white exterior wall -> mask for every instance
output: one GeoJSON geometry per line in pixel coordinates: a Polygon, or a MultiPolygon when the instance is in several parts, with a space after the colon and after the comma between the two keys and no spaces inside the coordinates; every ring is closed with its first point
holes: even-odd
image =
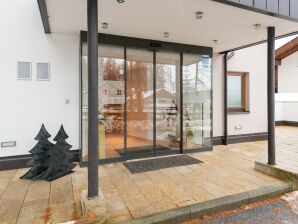
{"type": "Polygon", "coordinates": [[[223,70],[223,55],[219,54],[214,54],[213,57],[213,70],[212,68],[213,76],[213,106],[213,136],[223,136],[224,130],[224,120],[223,122],[224,116],[223,110],[224,106],[224,102],[223,85],[224,81],[223,70]]]}
{"type": "Polygon", "coordinates": [[[245,72],[249,72],[249,108],[250,114],[240,114],[242,115],[230,114],[228,117],[228,131],[229,135],[246,134],[252,133],[267,132],[267,44],[263,44],[257,46],[241,50],[235,52],[235,56],[228,61],[228,71],[245,72]],[[236,130],[234,126],[242,126],[242,130],[236,130]]]}
{"type": "Polygon", "coordinates": [[[279,69],[278,74],[278,92],[281,93],[293,93],[298,92],[298,52],[297,52],[282,60],[282,62],[278,69],[279,69]]]}
{"type": "Polygon", "coordinates": [[[9,148],[0,148],[0,157],[7,156],[27,154],[30,149],[37,143],[34,138],[38,132],[41,125],[43,123],[53,138],[56,134],[61,124],[63,124],[69,137],[68,142],[73,145],[73,149],[79,149],[79,55],[79,35],[70,35],[52,34],[47,36],[44,32],[38,7],[36,0],[11,0],[7,1],[0,1],[0,25],[1,29],[0,46],[0,100],[1,104],[0,125],[0,142],[9,141],[16,141],[18,146],[9,148]],[[32,62],[32,81],[27,81],[17,80],[17,61],[25,61],[32,62]],[[36,62],[43,62],[50,63],[50,81],[36,81],[36,62]],[[70,103],[66,104],[67,99],[70,103]]]}
{"type": "MultiPolygon", "coordinates": [[[[34,138],[43,122],[53,139],[62,123],[69,136],[68,142],[73,145],[73,149],[79,149],[80,145],[79,126],[80,128],[79,105],[80,92],[79,87],[79,34],[75,35],[53,34],[45,36],[36,0],[10,0],[0,2],[0,25],[2,33],[0,41],[0,59],[1,63],[0,70],[0,100],[1,104],[0,125],[0,142],[9,141],[16,141],[18,146],[10,148],[0,148],[0,157],[27,154],[36,143],[34,138]],[[17,81],[17,61],[27,61],[32,62],[32,81],[17,81]],[[36,65],[37,61],[50,63],[50,81],[36,81],[36,65]],[[70,103],[66,104],[67,99],[70,103]]],[[[230,135],[266,132],[267,128],[266,99],[266,44],[251,48],[237,51],[235,56],[229,61],[229,71],[241,71],[250,73],[249,87],[250,99],[250,114],[228,115],[228,131],[230,135]],[[242,126],[241,130],[235,130],[235,126],[242,126]]],[[[223,56],[215,53],[213,61],[213,136],[223,136],[223,56]]]]}
{"type": "Polygon", "coordinates": [[[298,122],[298,93],[279,93],[277,94],[276,95],[276,120],[279,121],[293,121],[298,122]]]}

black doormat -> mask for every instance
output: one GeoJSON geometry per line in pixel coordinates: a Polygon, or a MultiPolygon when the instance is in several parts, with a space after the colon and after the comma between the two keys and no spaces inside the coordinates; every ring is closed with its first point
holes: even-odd
{"type": "Polygon", "coordinates": [[[173,167],[183,166],[195,164],[204,163],[203,162],[195,158],[188,155],[180,155],[176,156],[164,157],[160,158],[152,159],[136,161],[128,162],[124,163],[124,164],[131,173],[139,173],[158,170],[173,167]]]}
{"type": "MultiPolygon", "coordinates": [[[[118,149],[116,150],[120,156],[128,156],[128,157],[137,155],[142,154],[153,154],[153,147],[151,146],[146,147],[146,146],[144,147],[133,147],[129,148],[125,151],[122,149],[118,149]]],[[[156,148],[156,152],[164,152],[169,151],[172,149],[159,145],[157,145],[156,148]]]]}

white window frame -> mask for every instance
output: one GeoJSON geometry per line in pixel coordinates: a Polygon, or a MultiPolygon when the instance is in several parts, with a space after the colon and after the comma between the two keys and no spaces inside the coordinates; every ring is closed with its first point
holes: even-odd
{"type": "Polygon", "coordinates": [[[37,62],[36,65],[36,80],[39,81],[50,81],[50,76],[51,78],[50,73],[50,63],[46,62],[37,62]],[[38,78],[38,64],[48,64],[48,79],[42,79],[38,78]]]}
{"type": "Polygon", "coordinates": [[[32,79],[32,62],[27,61],[23,61],[23,60],[21,61],[17,61],[17,66],[16,64],[17,70],[17,80],[31,81],[32,79]],[[19,63],[29,63],[30,67],[30,77],[28,78],[23,78],[19,77],[19,63]]]}

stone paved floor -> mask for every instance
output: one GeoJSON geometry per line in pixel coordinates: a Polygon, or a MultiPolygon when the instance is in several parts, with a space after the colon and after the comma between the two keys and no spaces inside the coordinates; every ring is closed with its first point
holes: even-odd
{"type": "MultiPolygon", "coordinates": [[[[136,174],[131,174],[122,163],[117,163],[99,166],[100,180],[100,185],[112,214],[112,219],[114,223],[163,211],[228,195],[234,194],[282,182],[281,181],[258,172],[253,169],[255,159],[262,160],[266,159],[266,141],[224,146],[214,146],[215,151],[191,154],[205,163],[136,174]]],[[[29,223],[57,223],[75,219],[81,216],[80,203],[80,191],[87,188],[87,169],[77,167],[74,173],[51,183],[45,182],[32,182],[18,179],[27,169],[23,169],[0,172],[0,224],[16,223],[24,224],[29,223]]],[[[298,168],[298,160],[297,156],[298,148],[298,128],[277,127],[277,135],[278,157],[282,164],[289,161],[291,168],[298,168]]]]}

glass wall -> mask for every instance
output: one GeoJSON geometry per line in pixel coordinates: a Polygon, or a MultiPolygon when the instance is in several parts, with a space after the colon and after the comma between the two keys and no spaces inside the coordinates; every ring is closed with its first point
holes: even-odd
{"type": "Polygon", "coordinates": [[[211,136],[212,124],[211,119],[212,109],[211,88],[212,90],[211,79],[211,59],[207,56],[194,55],[188,54],[184,54],[183,57],[183,149],[199,149],[207,146],[211,146],[211,136]]]}
{"type": "MultiPolygon", "coordinates": [[[[123,151],[124,147],[124,67],[124,49],[120,47],[116,47],[100,45],[99,48],[99,71],[98,78],[99,82],[98,91],[99,95],[98,116],[99,122],[98,126],[99,144],[98,153],[99,151],[99,159],[102,159],[114,157],[119,157],[123,151]]],[[[83,150],[82,159],[86,161],[88,153],[88,77],[87,44],[83,45],[82,58],[82,148],[83,150]]]]}
{"type": "MultiPolygon", "coordinates": [[[[156,55],[156,151],[173,150],[180,150],[180,53],[173,53],[157,52],[156,55]]],[[[151,102],[153,99],[151,96],[151,102]]]]}
{"type": "MultiPolygon", "coordinates": [[[[99,45],[99,70],[98,74],[99,82],[98,88],[99,96],[98,117],[99,159],[118,158],[125,156],[129,157],[139,155],[158,153],[180,153],[181,140],[183,153],[190,149],[200,149],[212,146],[212,102],[211,57],[177,52],[166,52],[161,50],[155,52],[144,49],[127,48],[108,45],[99,45]],[[181,55],[183,55],[183,65],[181,69],[181,55]],[[181,104],[183,100],[183,104],[181,113],[181,104]],[[154,54],[156,60],[154,65],[154,54]],[[156,86],[156,92],[153,91],[156,86]],[[156,107],[154,111],[154,102],[156,107]]],[[[83,42],[82,47],[82,122],[82,159],[86,162],[88,154],[88,77],[87,44],[83,42]]]]}
{"type": "Polygon", "coordinates": [[[127,90],[126,94],[127,106],[127,119],[126,123],[127,127],[127,148],[125,154],[127,155],[131,155],[143,153],[149,153],[153,152],[153,106],[152,102],[153,90],[153,53],[145,50],[127,49],[127,54],[126,73],[127,77],[126,82],[127,90]]]}

